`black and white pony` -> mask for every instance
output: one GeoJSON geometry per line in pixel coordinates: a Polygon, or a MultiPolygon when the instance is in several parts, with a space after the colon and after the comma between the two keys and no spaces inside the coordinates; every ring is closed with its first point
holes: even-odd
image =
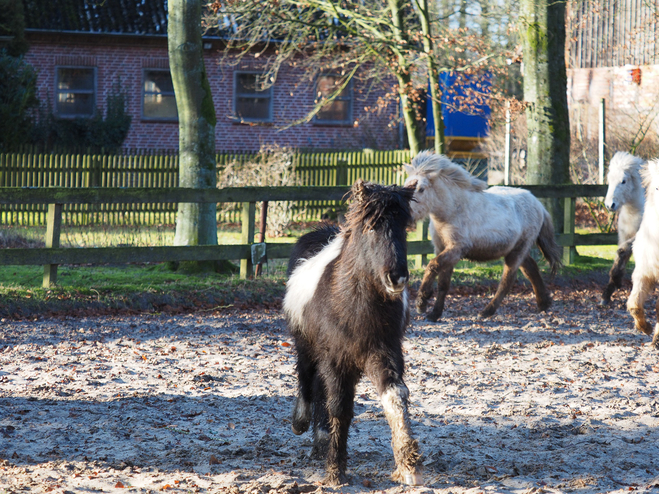
{"type": "Polygon", "coordinates": [[[392,479],[409,484],[419,483],[416,467],[419,457],[417,441],[412,437],[408,414],[408,389],[403,380],[404,366],[402,339],[409,320],[406,228],[411,220],[410,203],[415,188],[376,185],[358,180],[351,189],[352,199],[342,228],[324,226],[301,237],[293,250],[288,267],[289,277],[283,306],[288,326],[295,340],[299,386],[292,419],[292,430],[297,435],[307,431],[313,418],[314,454],[326,455],[327,484],[338,485],[346,482],[348,430],[352,419],[356,385],[365,373],[377,388],[392,435],[392,445],[396,466],[392,479]]]}

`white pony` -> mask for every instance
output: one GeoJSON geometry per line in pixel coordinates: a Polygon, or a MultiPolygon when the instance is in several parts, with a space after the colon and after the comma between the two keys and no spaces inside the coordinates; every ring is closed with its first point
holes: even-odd
{"type": "MultiPolygon", "coordinates": [[[[635,268],[632,274],[633,287],[627,303],[628,310],[634,319],[636,328],[646,334],[653,335],[652,344],[655,348],[659,350],[659,322],[657,322],[653,334],[652,327],[645,319],[644,304],[659,279],[659,158],[648,162],[641,172],[647,193],[645,210],[641,224],[635,238],[633,249],[635,261],[635,268]]],[[[656,306],[659,314],[659,299],[656,306]]]]}
{"type": "Polygon", "coordinates": [[[614,262],[609,274],[609,281],[602,293],[599,305],[608,305],[615,290],[621,287],[626,266],[632,254],[632,247],[636,233],[641,223],[645,201],[645,192],[640,174],[640,169],[644,163],[643,159],[634,156],[626,152],[619,151],[612,158],[607,176],[608,188],[605,200],[605,205],[611,212],[619,211],[617,227],[618,235],[618,248],[614,262]]]}
{"type": "Polygon", "coordinates": [[[476,261],[488,261],[504,257],[503,276],[494,297],[480,313],[481,318],[493,315],[514,283],[518,267],[532,284],[539,310],[546,311],[551,304],[551,297],[543,281],[536,263],[530,254],[531,247],[536,243],[551,266],[552,275],[560,267],[561,249],[555,242],[553,224],[550,216],[541,203],[527,190],[505,187],[493,187],[488,189],[486,183],[472,176],[460,166],[452,162],[445,156],[423,151],[413,159],[411,165],[405,166],[409,176],[405,185],[417,181],[412,209],[415,221],[430,215],[430,229],[436,255],[427,266],[417,298],[416,305],[419,312],[424,313],[431,295],[434,278],[438,276],[438,292],[434,307],[425,318],[434,322],[441,317],[453,270],[459,260],[465,258],[476,261]]]}

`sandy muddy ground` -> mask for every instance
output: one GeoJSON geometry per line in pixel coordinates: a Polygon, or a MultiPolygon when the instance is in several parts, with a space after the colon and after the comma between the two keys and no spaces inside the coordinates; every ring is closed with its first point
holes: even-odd
{"type": "Polygon", "coordinates": [[[393,463],[388,430],[374,389],[368,381],[360,383],[349,444],[351,485],[333,489],[321,485],[323,464],[309,459],[311,436],[291,434],[289,416],[296,387],[292,346],[279,311],[232,312],[168,316],[73,318],[1,323],[0,340],[0,492],[228,492],[232,493],[305,492],[513,492],[517,493],[659,491],[659,364],[648,337],[635,332],[624,308],[625,293],[616,296],[614,307],[602,310],[595,305],[596,292],[589,289],[555,289],[555,303],[549,314],[536,314],[530,290],[520,289],[506,299],[497,316],[483,322],[475,316],[486,300],[476,295],[449,296],[444,321],[430,325],[416,315],[406,341],[407,383],[411,391],[413,429],[422,446],[425,486],[410,488],[389,481],[393,463]]]}

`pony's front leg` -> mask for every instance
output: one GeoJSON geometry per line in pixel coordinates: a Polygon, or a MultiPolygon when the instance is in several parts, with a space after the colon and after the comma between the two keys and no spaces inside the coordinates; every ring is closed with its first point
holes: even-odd
{"type": "Polygon", "coordinates": [[[649,293],[653,286],[653,282],[651,282],[645,278],[640,278],[638,279],[633,278],[633,287],[627,303],[627,308],[634,320],[636,329],[648,335],[652,335],[652,327],[647,321],[645,317],[644,307],[643,307],[649,293]]]}
{"type": "Polygon", "coordinates": [[[454,267],[460,259],[460,252],[456,249],[447,249],[430,261],[426,268],[422,282],[417,296],[416,303],[417,311],[421,314],[425,313],[428,301],[432,294],[432,285],[435,278],[441,275],[438,280],[438,293],[434,307],[430,314],[427,315],[427,319],[432,322],[437,321],[441,316],[443,312],[445,298],[450,284],[450,280],[454,267]]]}
{"type": "Polygon", "coordinates": [[[381,360],[373,359],[370,363],[369,376],[377,388],[386,418],[391,431],[392,437],[391,443],[397,468],[392,474],[392,479],[398,482],[410,485],[422,485],[422,479],[417,470],[417,466],[420,456],[418,442],[412,436],[408,411],[409,390],[403,381],[401,375],[403,366],[401,357],[397,362],[395,358],[388,362],[385,358],[381,360]]]}
{"type": "Polygon", "coordinates": [[[450,264],[442,266],[438,275],[438,279],[437,283],[438,285],[435,303],[432,310],[426,317],[427,321],[435,322],[440,319],[443,313],[445,303],[445,299],[449,291],[452,274],[454,270],[454,265],[450,264]]]}
{"type": "Polygon", "coordinates": [[[626,266],[632,254],[633,238],[623,243],[617,250],[614,263],[609,273],[609,281],[602,293],[599,305],[604,306],[608,305],[611,301],[611,297],[615,290],[621,288],[626,266]]]}

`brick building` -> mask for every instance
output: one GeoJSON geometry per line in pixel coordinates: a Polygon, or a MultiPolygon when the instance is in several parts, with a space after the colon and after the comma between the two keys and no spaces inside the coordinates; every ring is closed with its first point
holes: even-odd
{"type": "MultiPolygon", "coordinates": [[[[38,70],[39,99],[59,118],[90,117],[96,112],[105,113],[107,97],[119,86],[128,95],[128,109],[133,121],[124,148],[176,149],[178,145],[178,126],[175,101],[169,70],[167,46],[167,0],[116,0],[101,2],[90,0],[25,0],[26,37],[31,47],[24,59],[38,70]]],[[[286,129],[286,124],[301,118],[313,107],[314,96],[317,91],[326,92],[336,78],[330,73],[322,76],[312,83],[302,83],[301,74],[284,68],[270,90],[258,91],[255,84],[263,67],[261,59],[254,58],[236,65],[227,63],[223,53],[224,43],[219,35],[204,37],[205,62],[217,116],[216,149],[228,151],[254,151],[266,144],[305,149],[338,149],[361,148],[391,149],[400,147],[397,104],[393,100],[379,115],[366,110],[373,108],[384,91],[375,91],[356,82],[312,121],[286,129]]]]}

